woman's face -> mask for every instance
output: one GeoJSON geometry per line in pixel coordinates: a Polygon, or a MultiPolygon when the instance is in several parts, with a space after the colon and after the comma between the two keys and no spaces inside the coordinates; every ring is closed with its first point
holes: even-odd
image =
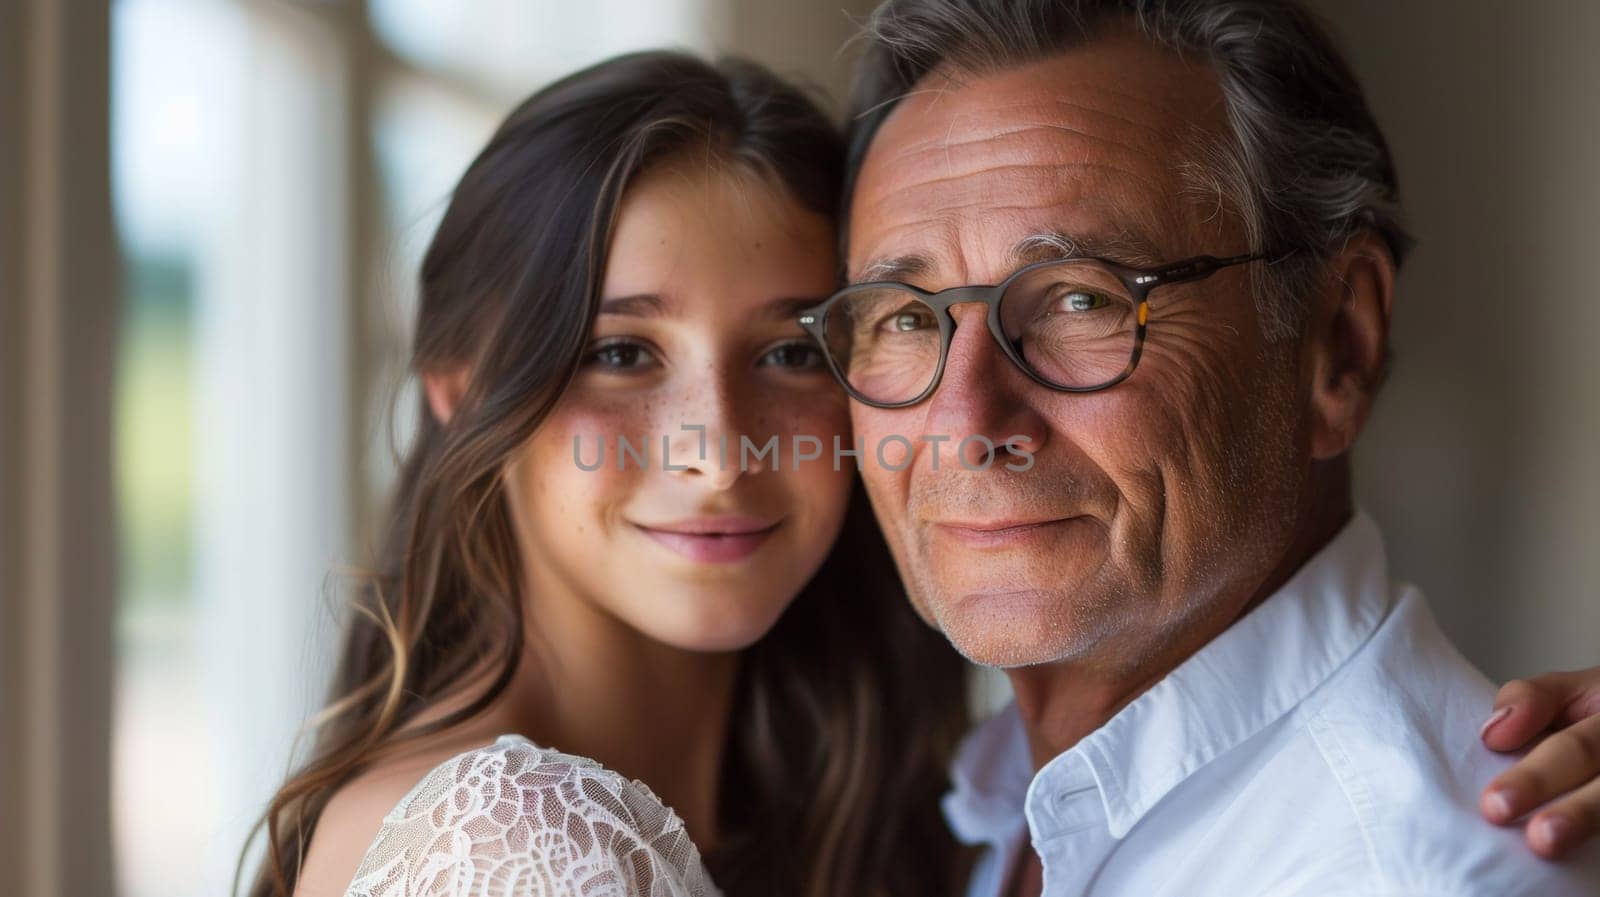
{"type": "Polygon", "coordinates": [[[744,648],[764,635],[819,566],[841,526],[854,471],[833,461],[834,439],[850,448],[847,402],[796,320],[796,308],[822,299],[835,285],[834,235],[830,221],[801,207],[768,181],[720,165],[667,165],[642,174],[623,198],[604,276],[601,308],[577,379],[509,466],[507,480],[536,608],[597,611],[657,641],[688,650],[723,651],[744,648]],[[796,436],[802,452],[820,457],[795,463],[796,436]],[[765,449],[776,436],[777,454],[765,449]]]}

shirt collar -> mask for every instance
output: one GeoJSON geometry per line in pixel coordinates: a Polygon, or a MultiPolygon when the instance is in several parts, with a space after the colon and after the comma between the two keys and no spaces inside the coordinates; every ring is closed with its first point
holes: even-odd
{"type": "Polygon", "coordinates": [[[1013,701],[980,724],[964,738],[955,756],[951,771],[952,789],[945,795],[942,805],[947,822],[958,840],[967,845],[993,843],[998,845],[1014,839],[1024,828],[1023,805],[1034,771],[1019,713],[1013,701]]]}
{"type": "Polygon", "coordinates": [[[1026,737],[1014,705],[983,724],[963,743],[952,772],[954,788],[943,804],[953,832],[966,843],[1002,841],[1019,825],[1041,784],[1076,775],[1086,764],[1099,790],[1111,835],[1120,839],[1173,788],[1217,757],[1256,734],[1294,709],[1343,664],[1376,629],[1392,602],[1383,543],[1373,520],[1359,511],[1336,536],[1267,599],[1079,743],[1032,775],[1026,737]],[[1019,794],[1017,778],[1033,780],[1019,794]],[[1005,769],[984,769],[978,765],[1001,764],[1005,769]]]}

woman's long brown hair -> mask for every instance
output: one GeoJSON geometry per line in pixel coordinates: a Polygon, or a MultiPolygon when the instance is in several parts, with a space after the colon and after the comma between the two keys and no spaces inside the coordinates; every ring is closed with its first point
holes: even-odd
{"type": "MultiPolygon", "coordinates": [[[[773,181],[803,206],[831,218],[837,211],[844,149],[837,131],[807,97],[757,65],[732,60],[713,65],[680,53],[654,52],[619,57],[568,77],[530,97],[509,115],[461,179],[423,262],[411,371],[415,374],[470,366],[470,386],[447,425],[421,406],[419,430],[402,463],[376,570],[357,582],[328,704],[316,718],[311,756],[275,794],[263,816],[267,856],[249,888],[250,897],[289,897],[320,815],[335,791],[407,744],[462,724],[491,706],[514,678],[523,649],[523,578],[500,472],[546,416],[575,374],[588,338],[620,197],[644,168],[693,151],[773,181]],[[494,672],[490,686],[461,709],[422,725],[418,715],[477,679],[486,662],[494,672]]],[[[825,563],[771,631],[742,655],[718,806],[722,841],[706,858],[713,878],[730,895],[941,895],[957,889],[957,851],[937,811],[950,753],[966,722],[963,664],[946,642],[913,615],[857,483],[842,535],[825,563]]]]}

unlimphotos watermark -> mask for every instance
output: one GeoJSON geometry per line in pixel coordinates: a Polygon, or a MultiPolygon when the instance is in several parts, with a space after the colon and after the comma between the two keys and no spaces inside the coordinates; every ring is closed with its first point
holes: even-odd
{"type": "MultiPolygon", "coordinates": [[[[843,458],[853,458],[858,465],[868,459],[891,471],[904,471],[912,462],[914,439],[895,433],[880,438],[871,454],[866,451],[863,438],[856,437],[851,448],[842,447],[839,435],[831,437],[831,452],[825,454],[823,440],[813,434],[791,434],[788,455],[793,470],[799,470],[801,463],[815,463],[827,459],[835,472],[841,470],[843,458]],[[892,463],[884,452],[891,444],[903,447],[900,463],[892,463]]],[[[1002,465],[1008,470],[1022,472],[1034,466],[1026,435],[1013,434],[998,444],[983,434],[970,434],[957,441],[948,434],[920,434],[915,441],[931,444],[931,470],[940,470],[940,446],[955,441],[957,462],[968,471],[988,470],[1002,454],[1007,458],[1002,465]],[[968,459],[969,450],[972,445],[982,445],[981,464],[968,459]]],[[[730,458],[730,435],[722,433],[718,438],[716,462],[720,470],[729,470],[731,463],[744,473],[752,470],[752,463],[761,465],[761,469],[781,470],[783,441],[775,434],[759,445],[747,435],[739,435],[735,458],[730,458]]],[[[637,442],[621,434],[614,437],[612,454],[616,471],[626,470],[630,459],[638,470],[650,470],[652,437],[642,435],[637,442]]],[[[607,447],[605,437],[594,438],[594,460],[585,461],[582,436],[573,436],[573,460],[584,471],[599,471],[606,465],[607,447]]],[[[686,471],[695,465],[672,461],[672,435],[661,434],[660,470],[686,471]]],[[[682,424],[680,431],[699,433],[697,463],[711,462],[706,427],[702,424],[682,424]]]]}

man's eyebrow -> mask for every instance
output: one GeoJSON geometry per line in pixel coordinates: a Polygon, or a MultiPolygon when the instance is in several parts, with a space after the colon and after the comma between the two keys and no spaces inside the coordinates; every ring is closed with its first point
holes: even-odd
{"type": "Polygon", "coordinates": [[[914,254],[870,261],[849,278],[851,283],[858,283],[884,281],[903,281],[911,277],[925,273],[932,269],[932,262],[927,256],[914,254]]]}
{"type": "Polygon", "coordinates": [[[602,314],[610,314],[639,317],[659,317],[666,312],[666,304],[660,296],[653,294],[636,294],[626,296],[610,298],[602,300],[599,311],[602,314]]]}
{"type": "MultiPolygon", "coordinates": [[[[1166,256],[1150,239],[1135,231],[1125,229],[1109,235],[1071,235],[1061,232],[1049,231],[1033,234],[1017,242],[1008,253],[1009,270],[1015,270],[1033,263],[1071,258],[1093,257],[1106,259],[1133,267],[1155,268],[1166,262],[1166,256]]],[[[865,265],[850,278],[850,282],[902,281],[931,271],[934,266],[931,258],[920,253],[874,260],[865,265]]]]}
{"type": "Polygon", "coordinates": [[[1165,263],[1164,255],[1151,240],[1134,231],[1123,230],[1109,235],[1071,235],[1053,231],[1034,234],[1019,241],[1011,249],[1008,260],[1012,270],[1037,262],[1086,257],[1101,258],[1135,267],[1153,268],[1165,263]]]}

